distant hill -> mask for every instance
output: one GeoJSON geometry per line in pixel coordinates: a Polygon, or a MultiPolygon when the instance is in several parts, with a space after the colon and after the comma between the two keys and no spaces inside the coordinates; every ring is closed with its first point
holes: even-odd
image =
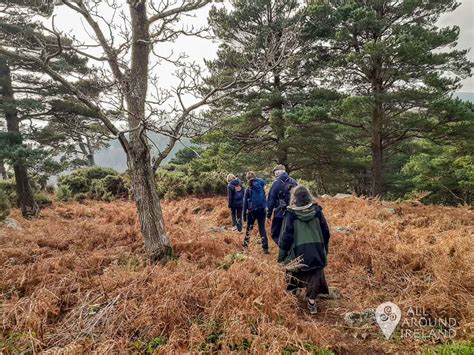
{"type": "MultiPolygon", "coordinates": [[[[96,153],[95,158],[96,164],[100,166],[112,168],[119,172],[124,172],[127,168],[126,157],[124,152],[118,140],[113,140],[109,147],[101,150],[96,153]]],[[[164,148],[168,142],[168,138],[157,134],[152,134],[153,141],[160,149],[164,149],[164,148]]],[[[176,152],[183,148],[185,146],[183,144],[178,142],[163,163],[166,163],[170,160],[175,156],[176,152]]],[[[184,139],[185,143],[189,142],[189,139],[184,139]]],[[[156,152],[156,149],[153,150],[156,152]]]]}

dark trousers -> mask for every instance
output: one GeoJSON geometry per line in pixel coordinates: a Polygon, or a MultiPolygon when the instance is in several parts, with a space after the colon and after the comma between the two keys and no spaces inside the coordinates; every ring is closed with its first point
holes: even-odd
{"type": "Polygon", "coordinates": [[[329,294],[329,290],[325,276],[324,269],[314,269],[307,271],[301,271],[287,274],[288,285],[287,288],[288,291],[292,292],[299,288],[306,288],[306,296],[310,299],[314,300],[320,294],[329,294]]]}
{"type": "Polygon", "coordinates": [[[240,233],[242,230],[242,213],[243,209],[241,205],[240,207],[237,207],[231,208],[232,225],[235,227],[237,227],[237,229],[240,233]]]}
{"type": "Polygon", "coordinates": [[[279,241],[279,238],[283,222],[283,218],[278,218],[274,217],[272,221],[271,228],[271,237],[274,242],[278,245],[279,241]]]}
{"type": "Polygon", "coordinates": [[[247,225],[245,237],[243,245],[245,249],[249,246],[250,236],[254,226],[256,220],[257,221],[261,240],[262,247],[264,250],[268,250],[268,241],[266,232],[265,225],[266,212],[264,208],[253,210],[248,212],[247,219],[247,225]]]}

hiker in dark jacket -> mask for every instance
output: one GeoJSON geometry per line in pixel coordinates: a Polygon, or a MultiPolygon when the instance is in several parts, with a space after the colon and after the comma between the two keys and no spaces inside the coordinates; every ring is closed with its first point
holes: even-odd
{"type": "Polygon", "coordinates": [[[302,186],[297,186],[292,191],[290,204],[285,215],[281,236],[279,242],[279,251],[278,262],[288,264],[288,263],[297,264],[290,274],[288,290],[292,291],[305,286],[308,299],[308,308],[311,314],[317,313],[317,309],[315,301],[318,294],[329,294],[327,283],[325,278],[324,269],[327,264],[327,258],[330,235],[329,228],[322,212],[322,208],[313,202],[313,198],[308,190],[302,186]]]}
{"type": "Polygon", "coordinates": [[[266,202],[266,197],[264,188],[265,182],[261,179],[256,177],[255,172],[248,172],[246,176],[248,183],[248,187],[245,192],[244,203],[244,218],[247,222],[245,237],[243,245],[244,249],[247,249],[255,221],[257,221],[263,250],[264,254],[268,254],[268,241],[265,226],[266,202]]]}
{"type": "Polygon", "coordinates": [[[287,174],[284,165],[277,165],[273,170],[276,179],[272,186],[268,195],[267,209],[267,218],[271,219],[273,213],[273,218],[271,228],[271,236],[274,242],[278,245],[278,240],[281,232],[281,228],[283,221],[283,217],[287,207],[289,204],[291,189],[297,186],[297,182],[287,174]]]}
{"type": "Polygon", "coordinates": [[[228,206],[231,210],[231,214],[233,230],[238,230],[240,233],[242,230],[242,219],[243,207],[244,193],[244,189],[240,180],[232,174],[227,175],[228,189],[228,206]]]}

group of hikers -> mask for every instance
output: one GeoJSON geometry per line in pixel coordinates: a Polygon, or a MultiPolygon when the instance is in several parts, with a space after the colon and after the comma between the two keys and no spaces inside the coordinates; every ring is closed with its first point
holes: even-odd
{"type": "Polygon", "coordinates": [[[269,254],[269,246],[265,224],[266,218],[271,220],[271,238],[279,248],[278,257],[278,263],[294,264],[294,271],[289,274],[288,283],[288,291],[293,292],[305,287],[308,300],[308,308],[311,314],[317,313],[316,298],[319,294],[328,294],[329,292],[323,269],[327,263],[327,257],[330,234],[328,225],[324,217],[321,207],[314,202],[314,198],[306,187],[299,185],[286,171],[285,166],[277,165],[273,170],[275,180],[270,189],[267,200],[264,180],[256,176],[255,171],[246,172],[247,188],[244,188],[241,180],[233,174],[227,175],[228,189],[228,206],[231,211],[233,230],[241,232],[243,228],[243,222],[247,222],[243,244],[244,251],[248,248],[253,227],[257,221],[263,254],[269,254]]]}

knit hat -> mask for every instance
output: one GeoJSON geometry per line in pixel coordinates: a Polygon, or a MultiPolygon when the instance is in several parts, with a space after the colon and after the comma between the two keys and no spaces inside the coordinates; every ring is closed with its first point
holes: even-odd
{"type": "Polygon", "coordinates": [[[285,171],[286,171],[286,169],[284,165],[278,164],[280,165],[275,166],[273,170],[273,173],[275,173],[275,172],[280,170],[285,171]]]}

